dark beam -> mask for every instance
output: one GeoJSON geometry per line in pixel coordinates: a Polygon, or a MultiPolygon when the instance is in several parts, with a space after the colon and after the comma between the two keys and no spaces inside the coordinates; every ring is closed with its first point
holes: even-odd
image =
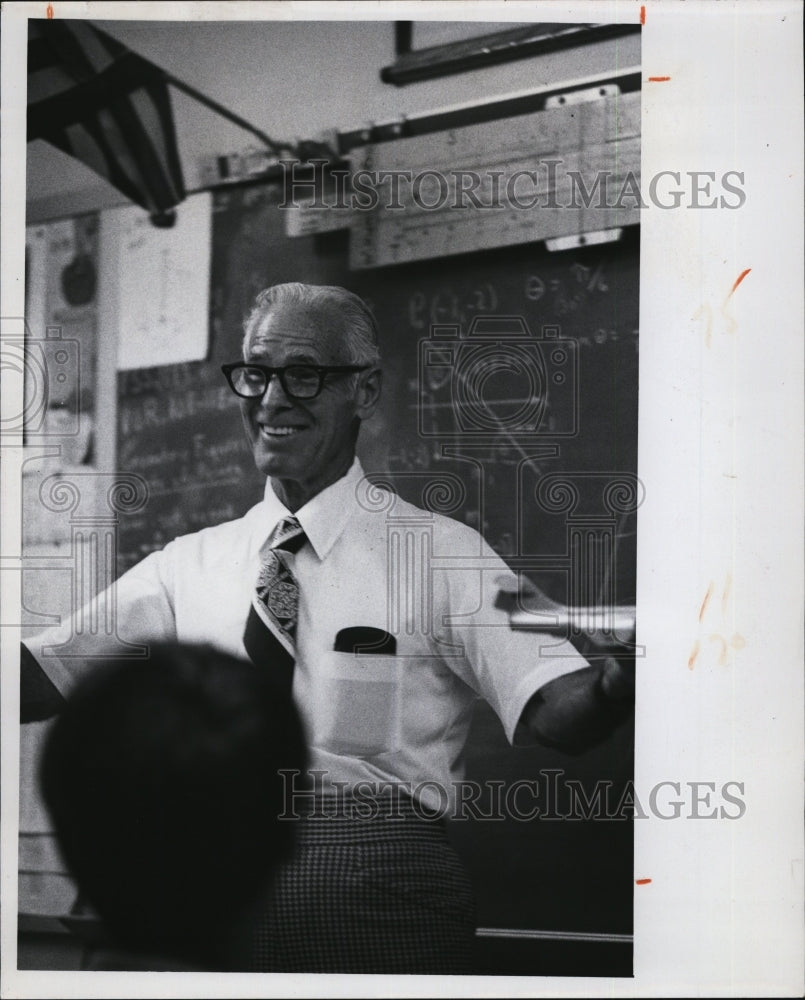
{"type": "Polygon", "coordinates": [[[411,53],[412,44],[413,22],[409,21],[397,21],[395,24],[395,54],[398,58],[411,53]]]}
{"type": "Polygon", "coordinates": [[[627,24],[567,24],[539,23],[528,26],[443,45],[434,46],[401,54],[395,63],[380,70],[381,82],[400,86],[557,51],[637,33],[641,30],[639,25],[627,24]]]}

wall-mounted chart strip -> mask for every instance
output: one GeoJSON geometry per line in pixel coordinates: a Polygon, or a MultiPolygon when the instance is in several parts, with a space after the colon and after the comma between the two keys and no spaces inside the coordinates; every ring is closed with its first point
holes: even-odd
{"type": "Polygon", "coordinates": [[[350,246],[350,267],[360,269],[617,228],[639,223],[640,135],[640,93],[612,94],[604,87],[581,103],[576,99],[538,112],[364,147],[353,152],[353,211],[350,246]],[[361,197],[361,189],[372,192],[361,197]]]}

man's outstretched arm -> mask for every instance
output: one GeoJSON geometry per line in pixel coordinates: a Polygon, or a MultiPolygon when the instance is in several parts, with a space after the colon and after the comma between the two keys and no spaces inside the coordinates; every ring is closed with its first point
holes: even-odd
{"type": "Polygon", "coordinates": [[[529,700],[523,712],[522,721],[536,742],[573,754],[582,752],[603,741],[632,713],[634,704],[634,659],[608,657],[600,663],[562,676],[541,687],[529,700]]]}

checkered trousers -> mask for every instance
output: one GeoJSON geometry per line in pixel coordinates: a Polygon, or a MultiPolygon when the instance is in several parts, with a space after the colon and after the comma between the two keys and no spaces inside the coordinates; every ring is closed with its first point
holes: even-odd
{"type": "Polygon", "coordinates": [[[471,974],[475,925],[474,898],[466,872],[448,842],[443,821],[421,818],[409,805],[401,819],[382,814],[368,820],[341,814],[335,817],[310,816],[297,820],[297,847],[293,859],[281,869],[268,912],[262,918],[255,934],[251,971],[328,973],[471,974]]]}

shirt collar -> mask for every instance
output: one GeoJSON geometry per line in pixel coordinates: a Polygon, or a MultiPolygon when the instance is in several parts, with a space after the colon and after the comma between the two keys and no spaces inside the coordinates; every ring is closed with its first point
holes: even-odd
{"type": "Polygon", "coordinates": [[[287,516],[295,516],[319,559],[324,559],[343,531],[353,511],[356,500],[356,489],[364,474],[360,461],[356,457],[347,473],[315,496],[292,515],[275,494],[269,477],[266,482],[263,504],[257,506],[261,508],[260,529],[256,534],[253,544],[254,551],[259,550],[277,523],[287,516]]]}

